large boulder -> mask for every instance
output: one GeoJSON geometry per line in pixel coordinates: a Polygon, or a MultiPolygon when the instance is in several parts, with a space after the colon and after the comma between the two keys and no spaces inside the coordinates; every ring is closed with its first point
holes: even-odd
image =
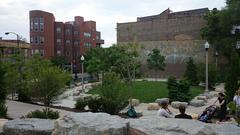
{"type": "Polygon", "coordinates": [[[240,128],[235,125],[229,125],[221,124],[223,125],[213,124],[208,124],[195,120],[182,119],[166,118],[154,116],[147,116],[136,119],[130,119],[130,133],[134,135],[235,135],[239,134],[239,132],[240,128]]]}
{"type": "Polygon", "coordinates": [[[205,105],[205,101],[204,100],[200,100],[194,99],[192,100],[188,103],[192,106],[197,107],[204,106],[205,105]]]}
{"type": "Polygon", "coordinates": [[[187,107],[188,103],[187,102],[183,102],[175,101],[173,102],[171,102],[171,106],[174,108],[178,109],[180,105],[183,106],[187,107]]]}
{"type": "Polygon", "coordinates": [[[160,108],[159,104],[157,103],[149,103],[147,107],[147,110],[159,110],[160,108]]]}
{"type": "Polygon", "coordinates": [[[197,96],[196,99],[198,100],[202,100],[206,102],[207,102],[207,97],[205,96],[197,96]]]}
{"type": "Polygon", "coordinates": [[[26,118],[22,119],[16,119],[6,122],[3,128],[4,134],[5,135],[51,135],[52,132],[54,128],[54,120],[43,119],[31,118],[26,118]]]}
{"type": "Polygon", "coordinates": [[[129,99],[129,104],[130,102],[132,106],[137,106],[141,103],[140,102],[138,99],[129,99]]]}
{"type": "Polygon", "coordinates": [[[0,135],[3,135],[3,128],[4,124],[9,120],[7,119],[0,119],[0,135]]]}
{"type": "Polygon", "coordinates": [[[104,113],[93,113],[90,112],[86,113],[71,113],[59,119],[55,122],[55,129],[52,135],[79,135],[77,134],[86,135],[123,135],[127,134],[128,122],[127,120],[123,119],[118,116],[111,115],[104,113]]]}
{"type": "Polygon", "coordinates": [[[168,103],[169,105],[169,98],[159,98],[155,100],[156,103],[161,104],[163,101],[168,103]]]}

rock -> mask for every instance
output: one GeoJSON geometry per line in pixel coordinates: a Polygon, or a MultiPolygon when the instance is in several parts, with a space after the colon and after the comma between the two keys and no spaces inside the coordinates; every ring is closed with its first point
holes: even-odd
{"type": "Polygon", "coordinates": [[[196,99],[198,100],[202,100],[206,102],[207,102],[207,97],[205,96],[197,96],[196,99]]]}
{"type": "Polygon", "coordinates": [[[240,127],[235,126],[237,125],[231,124],[226,124],[222,123],[220,124],[211,124],[211,128],[219,135],[239,135],[240,131],[240,127]]]}
{"type": "Polygon", "coordinates": [[[186,107],[187,107],[188,103],[187,102],[183,102],[175,101],[173,102],[171,102],[171,106],[174,108],[177,108],[178,109],[180,105],[182,105],[186,107]]]}
{"type": "Polygon", "coordinates": [[[92,95],[90,94],[80,94],[79,97],[74,98],[75,101],[80,100],[84,100],[82,101],[88,100],[92,98],[92,95]]]}
{"type": "Polygon", "coordinates": [[[196,120],[180,119],[166,118],[154,116],[151,116],[147,117],[142,117],[138,119],[130,119],[130,131],[133,130],[132,132],[136,131],[139,133],[143,133],[139,135],[216,135],[216,133],[211,127],[206,124],[196,120]]]}
{"type": "Polygon", "coordinates": [[[27,118],[23,119],[16,119],[6,122],[3,128],[4,134],[7,135],[51,135],[52,132],[54,128],[54,120],[43,119],[31,118],[27,118]]]}
{"type": "Polygon", "coordinates": [[[147,110],[159,110],[160,106],[159,107],[158,103],[149,103],[147,107],[147,110]]]}
{"type": "Polygon", "coordinates": [[[127,134],[128,125],[128,121],[119,117],[119,116],[110,115],[105,113],[93,113],[90,112],[86,113],[71,113],[59,119],[55,122],[55,129],[52,135],[80,135],[78,134],[85,135],[123,135],[127,134]]]}
{"type": "MultiPolygon", "coordinates": [[[[141,102],[137,99],[131,99],[131,102],[132,106],[138,106],[140,103],[141,102]]],[[[130,104],[130,99],[129,102],[130,104]]]]}
{"type": "Polygon", "coordinates": [[[169,105],[169,98],[159,98],[155,100],[156,103],[161,104],[162,101],[164,101],[168,103],[169,105]]]}
{"type": "Polygon", "coordinates": [[[0,119],[0,135],[4,134],[3,133],[3,125],[9,120],[5,119],[0,119]]]}
{"type": "Polygon", "coordinates": [[[192,106],[197,107],[204,106],[205,104],[206,103],[202,100],[192,99],[194,100],[192,100],[188,103],[192,106]]]}
{"type": "Polygon", "coordinates": [[[220,92],[214,91],[210,91],[209,94],[214,97],[218,97],[218,93],[220,92]]]}

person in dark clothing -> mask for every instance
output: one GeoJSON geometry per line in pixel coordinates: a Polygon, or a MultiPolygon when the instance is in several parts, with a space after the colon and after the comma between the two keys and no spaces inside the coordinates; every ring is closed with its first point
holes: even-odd
{"type": "Polygon", "coordinates": [[[181,106],[180,104],[179,109],[180,114],[176,115],[175,118],[189,119],[191,119],[193,118],[189,115],[185,114],[186,107],[182,105],[181,106]]]}
{"type": "Polygon", "coordinates": [[[225,119],[227,111],[227,104],[225,99],[225,95],[222,93],[218,93],[218,98],[214,103],[214,104],[218,101],[220,105],[219,116],[219,121],[221,122],[225,119]]]}

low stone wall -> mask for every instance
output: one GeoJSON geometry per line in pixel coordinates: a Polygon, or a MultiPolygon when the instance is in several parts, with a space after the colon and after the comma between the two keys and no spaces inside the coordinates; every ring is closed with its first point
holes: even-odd
{"type": "Polygon", "coordinates": [[[55,122],[54,126],[50,126],[53,124],[51,120],[31,119],[17,119],[6,123],[4,127],[4,131],[5,135],[42,135],[80,135],[78,134],[85,135],[167,135],[165,134],[172,135],[235,135],[239,134],[240,128],[233,124],[207,124],[196,120],[180,119],[168,118],[164,118],[156,116],[145,116],[138,119],[124,119],[114,115],[110,115],[105,113],[93,113],[90,112],[86,113],[71,113],[59,119],[55,122]]]}

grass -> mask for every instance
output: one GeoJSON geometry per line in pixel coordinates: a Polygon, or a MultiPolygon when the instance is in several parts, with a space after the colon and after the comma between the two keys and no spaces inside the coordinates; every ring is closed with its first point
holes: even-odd
{"type": "MultiPolygon", "coordinates": [[[[161,98],[168,97],[168,91],[166,82],[162,82],[146,81],[138,81],[133,84],[132,89],[130,95],[131,93],[132,98],[135,98],[140,100],[140,102],[148,103],[153,102],[158,98],[161,98]]],[[[191,94],[193,98],[194,97],[202,93],[203,93],[204,89],[203,87],[195,86],[191,86],[190,91],[191,94]]],[[[88,92],[91,94],[96,94],[99,92],[93,89],[88,92]]]]}

